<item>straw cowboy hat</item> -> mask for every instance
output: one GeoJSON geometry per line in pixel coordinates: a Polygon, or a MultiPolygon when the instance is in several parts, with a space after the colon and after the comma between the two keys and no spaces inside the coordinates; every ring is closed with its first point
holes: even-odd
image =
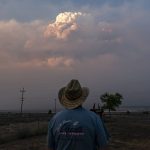
{"type": "Polygon", "coordinates": [[[73,109],[81,105],[82,105],[82,104],[86,99],[89,93],[89,89],[86,87],[81,87],[81,86],[78,80],[72,79],[67,85],[67,86],[60,89],[58,95],[59,100],[62,105],[66,108],[69,109],[73,109]]]}

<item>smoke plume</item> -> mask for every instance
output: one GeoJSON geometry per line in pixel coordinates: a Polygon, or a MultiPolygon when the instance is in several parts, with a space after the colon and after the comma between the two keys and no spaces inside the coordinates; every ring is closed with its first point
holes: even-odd
{"type": "Polygon", "coordinates": [[[46,29],[44,33],[45,37],[54,37],[58,39],[66,39],[72,31],[73,31],[77,30],[78,26],[77,25],[77,18],[82,15],[84,15],[80,12],[63,12],[65,13],[60,13],[56,18],[55,22],[49,24],[46,29]]]}

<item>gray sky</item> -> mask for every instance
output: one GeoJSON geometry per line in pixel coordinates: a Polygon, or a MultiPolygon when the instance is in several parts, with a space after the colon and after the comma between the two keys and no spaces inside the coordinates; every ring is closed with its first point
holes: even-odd
{"type": "Polygon", "coordinates": [[[65,85],[73,78],[78,79],[82,85],[90,88],[90,94],[84,106],[90,107],[94,103],[100,103],[99,96],[105,92],[118,92],[122,94],[124,98],[122,105],[140,106],[150,106],[150,97],[149,93],[150,81],[150,71],[149,67],[150,61],[149,57],[150,55],[150,29],[150,1],[146,0],[94,0],[89,0],[85,1],[79,0],[62,0],[61,2],[58,0],[53,1],[45,0],[1,0],[0,3],[0,109],[20,109],[20,101],[21,93],[19,92],[22,87],[26,89],[24,105],[24,109],[54,109],[54,101],[60,88],[65,85]]]}

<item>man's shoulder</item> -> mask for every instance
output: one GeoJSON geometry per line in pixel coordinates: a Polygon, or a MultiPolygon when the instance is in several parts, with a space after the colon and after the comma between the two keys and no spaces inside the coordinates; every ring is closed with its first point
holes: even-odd
{"type": "Polygon", "coordinates": [[[65,114],[66,112],[66,110],[62,110],[58,112],[54,115],[54,118],[56,118],[60,116],[65,114]]]}
{"type": "Polygon", "coordinates": [[[86,109],[87,108],[80,108],[78,109],[70,110],[66,109],[62,110],[61,111],[56,113],[53,117],[54,120],[59,118],[63,118],[67,116],[75,116],[80,114],[80,115],[85,117],[89,117],[93,119],[95,119],[99,116],[97,114],[91,111],[86,109]]]}

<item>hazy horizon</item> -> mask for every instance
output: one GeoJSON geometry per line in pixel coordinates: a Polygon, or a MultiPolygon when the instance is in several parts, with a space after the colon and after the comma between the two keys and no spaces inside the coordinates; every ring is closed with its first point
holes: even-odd
{"type": "Polygon", "coordinates": [[[89,0],[85,1],[79,0],[64,0],[60,1],[38,0],[2,0],[0,3],[0,110],[15,109],[19,109],[21,96],[20,90],[24,87],[26,91],[24,94],[24,109],[52,109],[54,106],[54,99],[57,99],[57,106],[61,107],[59,103],[57,94],[60,88],[66,85],[72,79],[78,79],[82,86],[87,86],[90,90],[90,94],[84,105],[89,107],[96,103],[100,103],[100,95],[106,92],[112,93],[117,92],[123,95],[122,106],[150,106],[150,97],[149,93],[150,81],[150,71],[149,67],[150,61],[149,57],[150,55],[150,29],[149,31],[150,22],[149,18],[150,14],[150,1],[146,0],[94,0],[96,1],[89,0]]]}

